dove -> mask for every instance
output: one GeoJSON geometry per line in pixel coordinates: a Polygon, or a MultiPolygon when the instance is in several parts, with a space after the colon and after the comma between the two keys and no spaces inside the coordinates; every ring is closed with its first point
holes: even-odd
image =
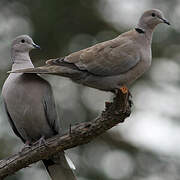
{"type": "Polygon", "coordinates": [[[77,83],[90,87],[105,91],[113,91],[120,90],[126,94],[129,92],[128,88],[131,84],[145,73],[150,67],[152,58],[151,47],[153,31],[158,24],[163,23],[170,25],[170,23],[165,19],[163,14],[160,10],[156,9],[152,9],[144,12],[140,18],[136,28],[124,33],[113,39],[105,42],[99,43],[93,46],[68,55],[62,58],[55,59],[51,59],[45,62],[47,65],[41,67],[24,69],[22,70],[12,71],[10,72],[15,72],[47,74],[57,75],[67,77],[71,79],[77,83]]]}
{"type": "MultiPolygon", "coordinates": [[[[59,133],[60,135],[60,129],[57,112],[56,111],[55,102],[51,86],[49,83],[38,75],[34,74],[28,74],[19,73],[15,74],[10,74],[6,80],[3,86],[2,91],[2,97],[7,115],[11,126],[14,132],[25,144],[29,146],[37,141],[40,143],[44,142],[45,144],[45,139],[49,138],[59,133]]],[[[12,70],[16,70],[24,68],[32,68],[34,67],[31,61],[29,54],[30,51],[35,48],[39,48],[28,35],[21,35],[14,39],[12,43],[11,50],[12,70]]],[[[61,179],[66,180],[74,180],[76,179],[65,158],[64,152],[60,152],[47,160],[43,160],[45,166],[49,174],[53,180],[57,180],[61,179]]]]}

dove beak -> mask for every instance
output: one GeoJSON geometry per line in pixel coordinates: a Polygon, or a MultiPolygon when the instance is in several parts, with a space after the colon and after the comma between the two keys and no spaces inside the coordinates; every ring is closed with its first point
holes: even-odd
{"type": "Polygon", "coordinates": [[[41,49],[40,46],[34,43],[32,44],[34,48],[39,49],[41,49]]]}
{"type": "Polygon", "coordinates": [[[163,18],[159,17],[159,20],[160,18],[162,22],[168,25],[171,25],[168,20],[167,20],[163,18]]]}

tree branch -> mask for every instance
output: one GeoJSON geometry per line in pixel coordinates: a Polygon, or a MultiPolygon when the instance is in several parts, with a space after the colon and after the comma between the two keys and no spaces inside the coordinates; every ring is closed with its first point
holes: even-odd
{"type": "Polygon", "coordinates": [[[59,151],[64,150],[80,145],[87,143],[106,131],[119,123],[124,122],[125,118],[129,117],[130,113],[131,113],[130,109],[130,105],[129,100],[125,105],[125,96],[119,91],[112,103],[106,102],[105,110],[101,114],[101,115],[91,122],[87,122],[81,123],[70,128],[69,132],[62,136],[55,136],[47,140],[47,145],[41,145],[40,148],[38,143],[35,143],[31,148],[23,150],[21,153],[18,153],[10,157],[0,161],[0,180],[8,176],[13,174],[19,170],[28,166],[31,164],[43,159],[47,159],[51,156],[59,151]]]}

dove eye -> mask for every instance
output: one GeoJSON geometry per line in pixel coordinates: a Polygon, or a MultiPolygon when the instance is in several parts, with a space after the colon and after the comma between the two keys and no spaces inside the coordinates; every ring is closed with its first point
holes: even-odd
{"type": "Polygon", "coordinates": [[[25,40],[23,39],[20,41],[23,43],[25,43],[25,40]]]}
{"type": "Polygon", "coordinates": [[[151,16],[154,17],[157,15],[154,13],[152,13],[151,16]]]}

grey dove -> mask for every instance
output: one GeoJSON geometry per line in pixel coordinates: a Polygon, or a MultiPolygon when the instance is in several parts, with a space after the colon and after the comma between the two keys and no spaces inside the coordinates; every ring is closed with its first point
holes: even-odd
{"type": "MultiPolygon", "coordinates": [[[[56,113],[55,103],[52,90],[50,84],[45,80],[39,76],[35,74],[28,74],[19,73],[15,74],[10,74],[6,80],[3,86],[2,92],[2,96],[4,104],[8,117],[10,124],[14,132],[23,142],[27,144],[31,144],[39,140],[39,142],[46,141],[42,138],[49,138],[59,133],[60,133],[60,129],[57,112],[56,113]]],[[[31,61],[29,54],[30,51],[35,48],[39,48],[28,35],[21,35],[16,38],[13,42],[11,48],[11,58],[13,63],[12,67],[12,71],[24,68],[32,68],[34,67],[31,61]]],[[[43,160],[46,168],[49,174],[53,180],[74,180],[76,179],[65,158],[64,152],[59,152],[59,153],[51,157],[51,159],[43,160]]]]}
{"type": "Polygon", "coordinates": [[[34,68],[25,69],[11,72],[37,73],[41,74],[42,73],[52,74],[71,78],[75,82],[91,87],[106,91],[113,91],[120,88],[123,93],[128,93],[128,86],[134,81],[140,77],[144,73],[148,70],[151,64],[152,55],[151,54],[151,45],[153,32],[155,28],[158,24],[163,23],[170,25],[170,23],[165,19],[163,13],[159,10],[153,9],[144,12],[140,18],[136,28],[124,33],[120,35],[114,39],[100,43],[86,49],[81,50],[77,52],[71,54],[63,58],[56,59],[52,59],[47,61],[45,66],[34,68]]]}

